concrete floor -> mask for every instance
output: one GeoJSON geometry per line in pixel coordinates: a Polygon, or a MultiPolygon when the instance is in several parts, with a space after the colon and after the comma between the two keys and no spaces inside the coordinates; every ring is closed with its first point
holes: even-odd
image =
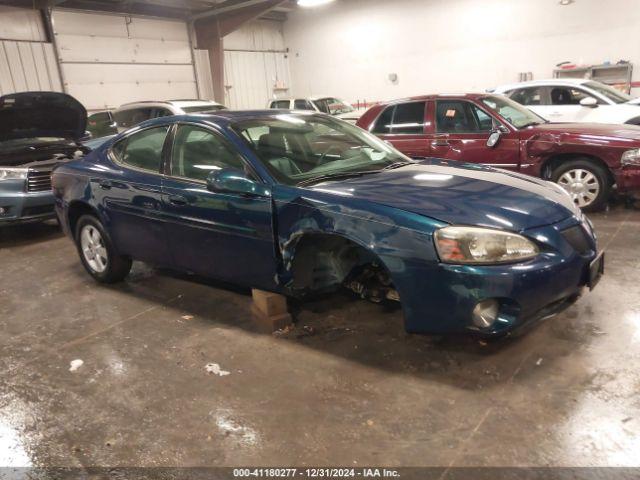
{"type": "Polygon", "coordinates": [[[73,466],[333,465],[526,466],[638,466],[640,460],[640,211],[620,207],[592,216],[602,245],[608,250],[606,275],[597,288],[565,312],[518,338],[485,345],[467,338],[442,339],[404,334],[400,314],[345,296],[301,306],[296,328],[282,337],[258,332],[251,319],[249,293],[136,265],[128,282],[112,287],[99,286],[83,271],[72,244],[51,225],[34,225],[0,230],[0,465],[73,466]],[[207,374],[205,365],[216,362],[228,375],[207,374]],[[70,371],[71,361],[84,361],[76,371],[70,371]]]}

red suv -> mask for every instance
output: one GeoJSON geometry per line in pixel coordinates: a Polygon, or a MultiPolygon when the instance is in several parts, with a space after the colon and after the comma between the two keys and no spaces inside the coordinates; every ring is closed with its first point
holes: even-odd
{"type": "Polygon", "coordinates": [[[502,95],[482,94],[461,95],[432,95],[410,98],[377,105],[371,108],[358,120],[357,125],[391,143],[402,152],[413,158],[436,157],[487,165],[517,171],[556,182],[568,191],[577,205],[586,210],[596,210],[605,204],[614,186],[621,192],[640,191],[640,127],[628,125],[550,123],[524,107],[502,95]]]}

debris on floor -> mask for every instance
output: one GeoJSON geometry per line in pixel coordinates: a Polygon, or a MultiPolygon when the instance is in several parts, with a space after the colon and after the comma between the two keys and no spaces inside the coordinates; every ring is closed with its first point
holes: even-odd
{"type": "Polygon", "coordinates": [[[184,320],[191,320],[195,317],[192,315],[183,315],[181,318],[184,320]]]}
{"type": "Polygon", "coordinates": [[[210,363],[205,366],[205,369],[207,373],[217,375],[222,377],[223,376],[230,375],[230,371],[222,370],[219,364],[215,363],[210,363]]]}
{"type": "Polygon", "coordinates": [[[543,360],[544,359],[540,358],[536,361],[536,366],[540,366],[542,364],[543,360]]]}
{"type": "Polygon", "coordinates": [[[79,359],[74,359],[76,360],[71,361],[69,371],[72,372],[76,371],[77,370],[84,364],[83,360],[79,359]]]}

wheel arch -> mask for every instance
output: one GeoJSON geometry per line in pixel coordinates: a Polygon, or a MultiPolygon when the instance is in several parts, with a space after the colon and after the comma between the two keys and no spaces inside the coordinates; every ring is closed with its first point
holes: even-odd
{"type": "Polygon", "coordinates": [[[593,162],[604,169],[607,175],[610,185],[615,184],[615,179],[607,163],[599,157],[591,154],[577,153],[558,153],[548,157],[543,163],[541,169],[541,177],[548,180],[550,179],[553,171],[560,166],[563,162],[575,160],[585,160],[593,162]]]}
{"type": "Polygon", "coordinates": [[[67,206],[67,220],[69,231],[74,238],[75,236],[76,228],[78,220],[84,215],[92,215],[100,220],[101,218],[97,209],[86,202],[82,200],[74,200],[67,206]]]}

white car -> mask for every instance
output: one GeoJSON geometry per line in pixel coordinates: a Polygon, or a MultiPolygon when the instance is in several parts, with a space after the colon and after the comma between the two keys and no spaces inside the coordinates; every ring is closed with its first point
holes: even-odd
{"type": "Polygon", "coordinates": [[[267,108],[272,109],[301,110],[310,110],[325,113],[336,117],[351,123],[355,124],[366,109],[357,110],[347,102],[339,98],[327,96],[320,96],[316,97],[309,97],[305,98],[301,97],[281,99],[276,99],[269,101],[267,108]]]}
{"type": "Polygon", "coordinates": [[[121,106],[113,112],[113,116],[119,133],[146,120],[166,116],[209,112],[226,109],[224,105],[208,100],[169,100],[167,101],[142,101],[125,104],[121,106]]]}
{"type": "Polygon", "coordinates": [[[552,79],[526,82],[501,86],[494,89],[493,93],[502,93],[533,111],[544,118],[552,122],[572,122],[626,124],[640,125],[640,99],[635,99],[609,86],[599,82],[585,79],[552,79]]]}

